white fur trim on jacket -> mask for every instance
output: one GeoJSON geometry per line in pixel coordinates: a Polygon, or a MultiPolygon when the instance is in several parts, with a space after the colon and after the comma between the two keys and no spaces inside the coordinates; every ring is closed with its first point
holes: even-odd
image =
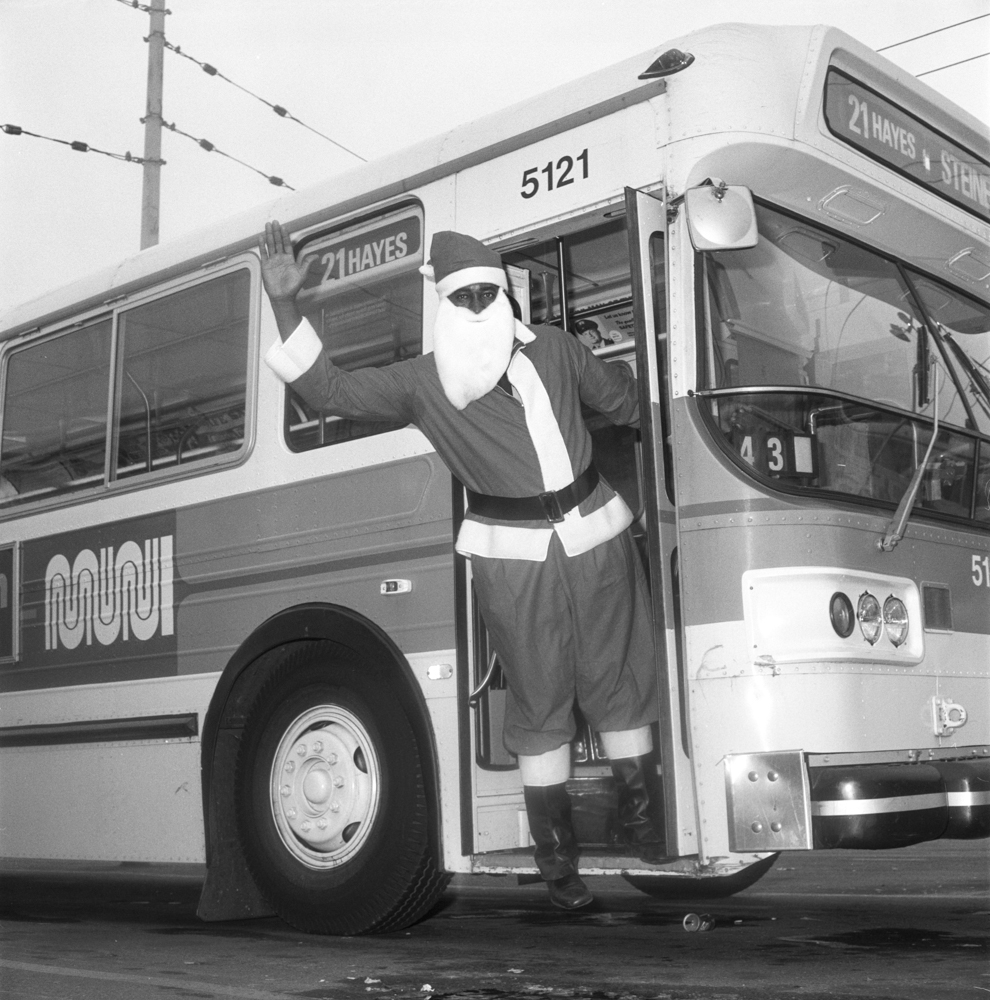
{"type": "Polygon", "coordinates": [[[303,318],[296,330],[284,341],[278,340],[266,354],[264,360],[282,381],[291,383],[307,371],[319,357],[323,349],[322,342],[307,319],[303,318]]]}
{"type": "Polygon", "coordinates": [[[455,545],[457,553],[469,557],[473,555],[490,558],[515,559],[540,562],[545,561],[552,533],[556,531],[568,557],[577,556],[616,536],[632,523],[634,517],[622,497],[617,494],[604,506],[582,517],[576,508],[564,515],[564,521],[545,528],[532,528],[486,523],[466,518],[462,523],[455,545]]]}
{"type": "Polygon", "coordinates": [[[506,291],[508,290],[508,282],[506,274],[501,268],[484,266],[477,266],[462,269],[456,272],[452,272],[436,283],[436,291],[441,298],[445,298],[456,290],[469,285],[483,283],[494,284],[506,291]]]}

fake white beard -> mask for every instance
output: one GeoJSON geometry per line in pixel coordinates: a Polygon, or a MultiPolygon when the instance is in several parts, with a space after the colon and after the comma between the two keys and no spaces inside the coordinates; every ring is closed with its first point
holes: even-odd
{"type": "Polygon", "coordinates": [[[434,355],[441,384],[448,399],[455,408],[462,410],[470,403],[491,391],[507,368],[511,356],[515,327],[511,304],[501,290],[495,301],[478,315],[466,308],[455,306],[446,296],[440,300],[434,332],[434,355]]]}

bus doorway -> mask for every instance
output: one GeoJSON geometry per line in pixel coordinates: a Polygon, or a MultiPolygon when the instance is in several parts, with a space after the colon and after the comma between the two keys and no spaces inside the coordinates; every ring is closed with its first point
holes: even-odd
{"type": "MultiPolygon", "coordinates": [[[[595,216],[512,240],[502,252],[520,319],[533,325],[553,325],[567,332],[608,363],[629,364],[642,380],[645,365],[656,369],[656,350],[640,351],[637,342],[646,326],[637,316],[629,251],[640,236],[628,234],[625,208],[621,204],[595,216]]],[[[505,681],[474,598],[469,563],[465,568],[470,656],[470,767],[473,809],[470,845],[478,871],[532,866],[532,858],[518,853],[530,844],[517,761],[501,745],[506,693],[505,681]]],[[[648,427],[616,426],[589,407],[584,415],[593,443],[594,461],[604,479],[623,496],[634,515],[633,535],[656,601],[661,600],[656,622],[664,622],[663,571],[650,566],[664,548],[656,530],[656,499],[644,483],[655,481],[654,462],[643,453],[663,433],[648,427]]],[[[616,817],[615,791],[609,762],[600,738],[578,713],[578,733],[571,746],[572,776],[568,786],[574,809],[575,830],[583,848],[583,864],[640,865],[634,858],[619,858],[625,851],[616,817]]],[[[650,336],[656,341],[656,327],[663,328],[664,296],[663,229],[648,248],[651,270],[649,300],[661,302],[659,317],[651,315],[650,336]]],[[[663,704],[666,672],[667,641],[663,625],[658,629],[656,698],[663,704]]],[[[654,735],[655,748],[665,745],[666,712],[661,713],[662,721],[654,735]]],[[[643,405],[644,426],[656,419],[652,405],[643,405]]],[[[657,208],[662,226],[662,202],[648,198],[657,208]]],[[[646,400],[651,390],[641,382],[641,397],[646,400]]]]}

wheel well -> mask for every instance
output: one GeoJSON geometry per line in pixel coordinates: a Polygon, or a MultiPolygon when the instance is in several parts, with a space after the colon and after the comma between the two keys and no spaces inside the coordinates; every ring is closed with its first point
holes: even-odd
{"type": "Polygon", "coordinates": [[[289,650],[299,644],[330,639],[357,654],[371,670],[387,674],[408,718],[421,751],[429,806],[429,832],[439,868],[440,797],[435,745],[425,700],[404,656],[388,635],[372,621],[346,607],[314,602],[284,610],[264,622],[238,648],[221,675],[205,718],[201,743],[202,792],[207,875],[199,904],[199,917],[208,920],[243,918],[271,913],[260,897],[241,854],[234,822],[233,799],[234,764],[247,713],[263,683],[289,650]]]}

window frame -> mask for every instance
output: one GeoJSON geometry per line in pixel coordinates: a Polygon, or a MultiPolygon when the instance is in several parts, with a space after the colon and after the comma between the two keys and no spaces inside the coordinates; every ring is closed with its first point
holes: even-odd
{"type": "Polygon", "coordinates": [[[121,298],[109,298],[100,305],[0,345],[0,388],[4,392],[0,406],[0,437],[2,441],[6,393],[11,359],[23,351],[109,319],[111,326],[110,362],[106,388],[107,416],[102,481],[90,486],[11,503],[0,503],[0,520],[19,517],[27,513],[71,505],[144,489],[164,483],[214,473],[220,469],[235,468],[245,463],[253,450],[256,440],[260,305],[260,262],[255,252],[242,252],[158,283],[146,286],[121,298]],[[122,314],[207,283],[221,277],[246,270],[248,274],[244,412],[244,438],[239,448],[195,461],[111,480],[120,428],[117,424],[117,395],[121,373],[117,371],[119,359],[119,321],[122,314]]]}
{"type": "MultiPolygon", "coordinates": [[[[291,234],[293,249],[298,261],[304,260],[312,251],[312,244],[341,237],[364,227],[384,226],[404,213],[417,213],[420,229],[420,262],[415,269],[428,260],[426,218],[425,206],[419,198],[406,197],[396,201],[365,210],[348,217],[326,220],[316,225],[306,227],[291,234]]],[[[291,384],[285,383],[282,387],[280,412],[281,442],[290,454],[298,456],[320,453],[338,446],[343,446],[409,429],[410,424],[395,426],[388,424],[377,430],[369,429],[367,433],[351,434],[336,440],[321,440],[309,446],[299,446],[292,438],[291,414],[296,405],[291,384]]],[[[427,311],[424,307],[425,280],[419,276],[419,301],[418,351],[411,358],[425,355],[427,311]]],[[[311,420],[318,425],[319,437],[323,437],[328,426],[336,422],[347,421],[353,424],[371,426],[376,421],[365,421],[319,413],[311,420]]],[[[374,271],[370,271],[367,279],[360,279],[352,284],[354,288],[360,287],[362,283],[375,284],[374,271]]],[[[385,367],[398,361],[394,359],[384,365],[371,367],[385,367]]],[[[388,279],[383,275],[379,280],[384,284],[388,279]]],[[[317,270],[322,261],[318,257],[317,270]]],[[[359,366],[351,371],[370,366],[359,366]]]]}
{"type": "MultiPolygon", "coordinates": [[[[801,486],[787,479],[764,476],[733,450],[718,427],[714,401],[721,397],[764,393],[783,394],[815,393],[850,402],[874,406],[878,411],[902,417],[920,428],[931,429],[933,420],[931,416],[819,386],[753,385],[716,388],[711,385],[714,364],[710,330],[708,252],[693,251],[692,276],[696,319],[695,328],[697,351],[696,377],[698,388],[692,394],[698,399],[702,420],[719,452],[747,477],[764,489],[785,495],[879,509],[893,509],[896,504],[821,487],[801,486]]],[[[939,339],[932,334],[928,312],[920,301],[912,279],[913,275],[922,275],[964,297],[985,306],[990,305],[952,281],[915,265],[910,265],[852,236],[790,211],[764,199],[754,199],[761,207],[848,242],[888,263],[899,272],[922,323],[927,356],[937,355],[963,401],[970,419],[969,405],[959,381],[958,362],[948,358],[939,339]]],[[[913,515],[959,526],[982,528],[988,526],[976,516],[977,484],[974,480],[969,515],[957,515],[916,505],[913,515]]],[[[990,449],[990,436],[975,423],[973,427],[944,423],[940,414],[938,431],[973,440],[974,449],[973,474],[977,477],[982,449],[990,449]]],[[[927,391],[930,402],[935,386],[928,385],[927,391]]]]}

